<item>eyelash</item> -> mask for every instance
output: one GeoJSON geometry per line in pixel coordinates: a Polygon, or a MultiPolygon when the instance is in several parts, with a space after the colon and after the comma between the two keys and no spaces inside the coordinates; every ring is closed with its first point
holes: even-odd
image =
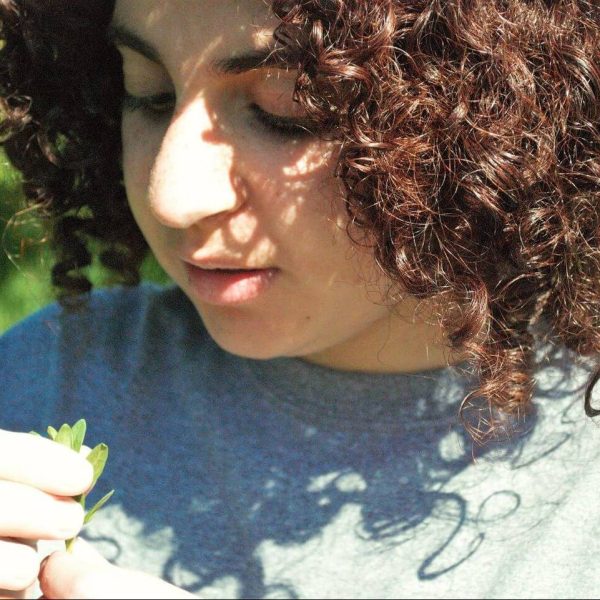
{"type": "MultiPolygon", "coordinates": [[[[313,136],[312,132],[307,125],[294,119],[278,116],[263,110],[257,103],[251,103],[248,107],[257,123],[269,133],[273,135],[287,139],[299,139],[313,136]]],[[[139,111],[153,120],[160,121],[173,110],[174,97],[170,94],[163,94],[142,97],[134,96],[125,92],[123,96],[122,109],[129,112],[139,111]]]]}

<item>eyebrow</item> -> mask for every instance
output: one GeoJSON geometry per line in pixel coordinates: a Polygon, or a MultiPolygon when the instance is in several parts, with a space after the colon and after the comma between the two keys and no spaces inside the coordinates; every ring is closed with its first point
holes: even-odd
{"type": "MultiPolygon", "coordinates": [[[[252,50],[246,53],[212,61],[210,66],[211,70],[219,74],[242,74],[246,72],[263,68],[287,68],[273,48],[266,47],[258,50],[252,50]]],[[[118,24],[110,24],[107,33],[107,41],[115,45],[126,47],[140,54],[149,60],[158,64],[163,64],[160,54],[153,46],[125,26],[118,24]]]]}

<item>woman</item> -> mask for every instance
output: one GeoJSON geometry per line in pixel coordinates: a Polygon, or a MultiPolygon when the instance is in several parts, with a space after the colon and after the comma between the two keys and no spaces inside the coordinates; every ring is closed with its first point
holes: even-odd
{"type": "Polygon", "coordinates": [[[592,376],[582,357],[597,355],[600,164],[600,8],[588,0],[304,0],[144,0],[61,2],[3,0],[2,90],[6,155],[23,174],[25,194],[51,220],[58,257],[52,275],[66,308],[49,307],[3,336],[0,534],[0,587],[20,595],[38,576],[45,597],[186,597],[187,591],[209,597],[590,597],[599,587],[591,562],[599,544],[593,526],[581,527],[583,510],[595,521],[597,434],[591,402],[592,376]],[[95,547],[55,553],[40,566],[32,542],[73,537],[81,526],[82,512],[70,498],[87,490],[91,475],[83,458],[52,443],[20,433],[81,418],[112,448],[106,482],[118,492],[83,534],[95,547]],[[165,290],[143,285],[96,292],[80,303],[72,300],[91,288],[84,271],[96,254],[125,284],[135,284],[148,245],[176,285],[165,290]]]}

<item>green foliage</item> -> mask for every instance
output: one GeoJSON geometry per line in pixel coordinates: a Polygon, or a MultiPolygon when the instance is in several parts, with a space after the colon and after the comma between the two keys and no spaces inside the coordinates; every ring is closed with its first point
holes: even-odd
{"type": "Polygon", "coordinates": [[[43,243],[45,235],[40,220],[34,219],[31,211],[25,210],[25,204],[20,192],[20,180],[17,174],[10,168],[6,159],[0,153],[0,333],[17,320],[40,308],[52,300],[49,278],[49,268],[50,256],[47,248],[43,243]]]}
{"type": "MultiPolygon", "coordinates": [[[[0,334],[16,322],[56,299],[50,280],[50,273],[54,260],[48,241],[48,233],[41,218],[33,211],[27,208],[20,190],[21,182],[19,175],[12,169],[4,156],[0,151],[0,334]]],[[[142,268],[142,279],[162,284],[168,283],[169,279],[152,256],[149,256],[142,268]]],[[[96,259],[86,274],[97,287],[110,284],[110,277],[96,259]]]]}
{"type": "MultiPolygon", "coordinates": [[[[81,419],[72,426],[64,424],[57,430],[50,425],[47,429],[48,437],[54,441],[63,445],[77,452],[81,450],[85,438],[87,427],[85,419],[81,419]]],[[[108,447],[104,442],[94,447],[87,456],[86,458],[93,468],[93,481],[88,491],[84,494],[75,497],[85,511],[87,497],[96,484],[104,469],[108,458],[108,447]]],[[[93,517],[109,500],[112,496],[115,490],[112,490],[105,495],[90,509],[86,513],[84,519],[84,525],[88,523],[93,517]]],[[[66,541],[66,549],[69,551],[72,547],[75,537],[66,541]]]]}

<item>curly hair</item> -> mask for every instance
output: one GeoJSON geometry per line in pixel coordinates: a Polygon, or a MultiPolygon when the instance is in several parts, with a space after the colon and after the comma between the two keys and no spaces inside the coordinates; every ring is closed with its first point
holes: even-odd
{"type": "MultiPolygon", "coordinates": [[[[482,444],[495,436],[505,416],[525,415],[531,410],[536,343],[543,338],[583,356],[597,356],[600,343],[600,5],[593,0],[271,0],[280,24],[274,35],[286,64],[298,69],[295,96],[322,135],[340,144],[336,176],[343,182],[350,223],[367,233],[380,268],[405,292],[417,298],[437,300],[442,325],[453,349],[465,351],[478,376],[478,385],[461,404],[462,421],[474,440],[482,444]],[[469,411],[477,413],[473,423],[465,417],[469,411]],[[483,398],[486,411],[476,407],[483,398]]],[[[128,209],[119,165],[121,76],[119,58],[104,37],[114,3],[100,0],[46,1],[0,0],[3,46],[0,52],[0,105],[5,117],[0,129],[8,157],[23,174],[27,198],[53,220],[57,259],[52,281],[67,294],[85,291],[91,288],[81,271],[91,260],[91,245],[100,242],[102,262],[133,284],[147,247],[128,209]]],[[[593,376],[583,404],[589,417],[600,413],[589,402],[597,374],[593,376]]]]}
{"type": "Polygon", "coordinates": [[[105,33],[111,18],[114,2],[79,0],[64,2],[57,0],[0,0],[1,37],[4,44],[0,52],[0,110],[3,115],[0,132],[7,157],[23,176],[25,197],[52,225],[52,242],[58,258],[52,272],[52,281],[65,299],[90,290],[92,286],[82,270],[92,262],[92,248],[101,254],[102,263],[120,276],[122,282],[132,284],[139,283],[139,268],[147,250],[147,245],[129,210],[123,185],[121,167],[120,113],[123,90],[120,60],[115,50],[107,44],[105,33]]]}

